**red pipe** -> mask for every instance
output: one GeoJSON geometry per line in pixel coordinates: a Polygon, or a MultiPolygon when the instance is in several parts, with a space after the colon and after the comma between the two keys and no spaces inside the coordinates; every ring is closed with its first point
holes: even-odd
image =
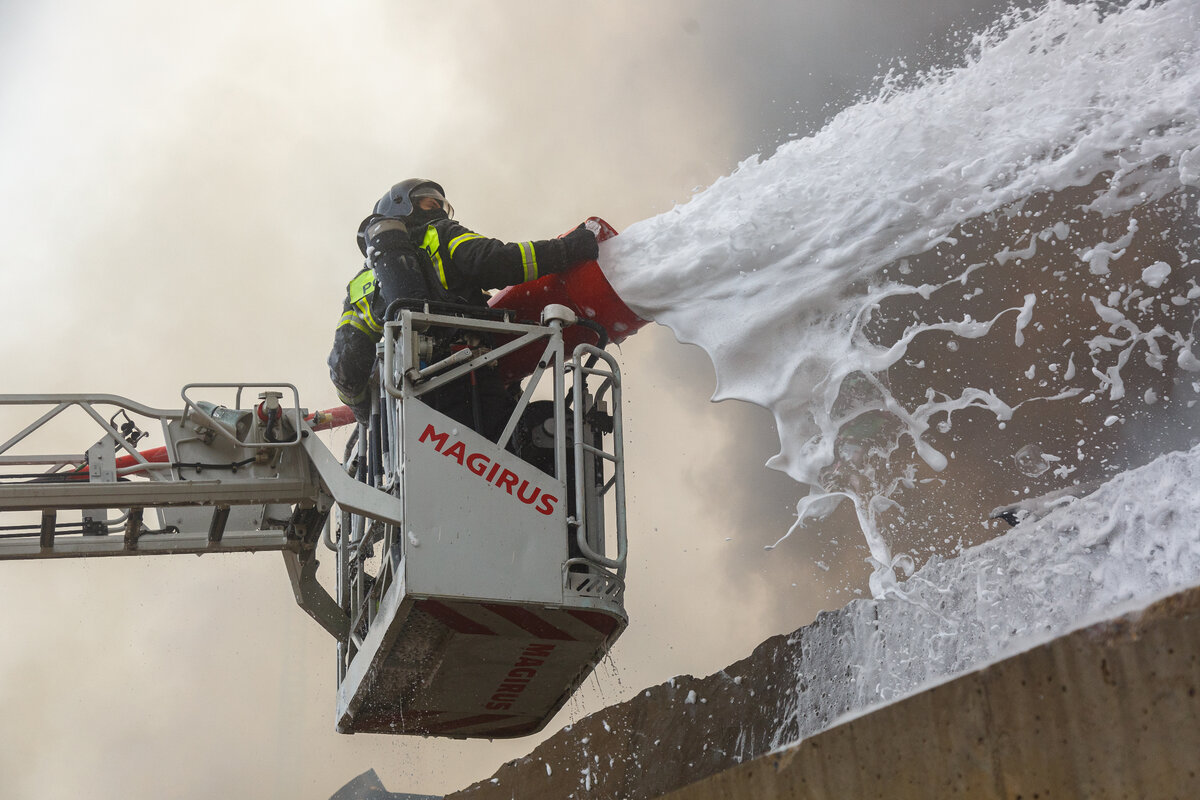
{"type": "Polygon", "coordinates": [[[319,431],[343,426],[349,424],[354,424],[356,420],[349,406],[345,405],[316,412],[306,418],[314,431],[319,431]]]}
{"type": "MultiPolygon", "coordinates": [[[[168,461],[168,455],[166,447],[160,447],[138,452],[144,460],[153,463],[164,463],[168,461]]],[[[133,455],[127,454],[116,459],[115,464],[117,469],[132,466],[140,462],[133,455]]],[[[80,472],[87,475],[88,468],[85,466],[80,472]]]]}
{"type": "MultiPolygon", "coordinates": [[[[169,460],[166,446],[139,451],[142,460],[153,463],[164,463],[169,460]]],[[[115,468],[119,470],[125,468],[133,466],[142,462],[131,454],[126,454],[115,459],[115,468]]],[[[90,471],[88,465],[84,464],[68,474],[73,478],[77,478],[81,480],[86,480],[90,471]]]]}

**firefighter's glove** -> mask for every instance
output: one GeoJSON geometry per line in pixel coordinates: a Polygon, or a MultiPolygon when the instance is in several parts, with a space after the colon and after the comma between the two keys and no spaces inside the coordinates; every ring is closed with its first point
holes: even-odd
{"type": "Polygon", "coordinates": [[[391,218],[382,218],[368,226],[365,233],[365,237],[370,248],[381,249],[407,248],[412,246],[408,238],[407,227],[403,220],[391,218]]]}
{"type": "Polygon", "coordinates": [[[568,266],[574,266],[583,262],[595,260],[599,253],[598,243],[593,233],[582,223],[581,225],[563,237],[565,261],[568,266]]]}

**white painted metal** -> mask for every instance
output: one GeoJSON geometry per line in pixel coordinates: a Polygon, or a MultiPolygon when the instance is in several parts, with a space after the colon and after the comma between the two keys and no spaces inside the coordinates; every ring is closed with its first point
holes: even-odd
{"type": "Polygon", "coordinates": [[[576,508],[585,510],[572,518],[578,545],[585,559],[615,570],[617,578],[624,580],[627,548],[623,443],[622,398],[619,366],[611,355],[591,345],[582,344],[576,347],[570,367],[576,373],[573,388],[574,408],[603,410],[605,393],[610,393],[617,412],[613,415],[612,450],[606,451],[588,423],[588,410],[576,413],[573,418],[573,454],[576,474],[586,476],[576,484],[576,508]],[[613,559],[604,557],[605,531],[603,496],[611,489],[615,490],[615,530],[617,553],[613,559]],[[594,396],[589,396],[584,378],[595,375],[604,379],[594,396]],[[611,463],[612,481],[604,480],[603,461],[611,463]],[[603,360],[608,368],[595,368],[595,360],[603,360]]]}
{"type": "Polygon", "coordinates": [[[7,524],[0,543],[0,558],[15,558],[137,554],[141,552],[184,552],[283,548],[292,506],[313,506],[322,491],[299,444],[304,425],[298,405],[285,414],[292,441],[278,449],[262,439],[261,425],[252,428],[259,441],[239,442],[218,436],[224,426],[189,402],[179,411],[152,409],[113,395],[0,396],[0,406],[50,409],[4,445],[0,452],[23,451],[23,455],[10,454],[0,473],[0,518],[13,522],[21,511],[41,511],[44,519],[35,530],[30,525],[7,524]],[[40,453],[22,446],[36,438],[55,435],[46,429],[64,421],[63,410],[79,408],[98,425],[100,438],[78,461],[64,463],[61,455],[40,453]],[[112,423],[113,408],[159,425],[165,445],[162,463],[148,461],[112,423]],[[59,513],[79,511],[79,528],[58,519],[59,513]],[[99,520],[124,520],[124,537],[113,524],[99,520]],[[220,530],[213,529],[214,510],[220,510],[220,530]]]}
{"type": "Polygon", "coordinates": [[[551,308],[540,325],[431,313],[407,309],[384,330],[376,425],[360,427],[357,455],[342,465],[313,434],[291,384],[188,384],[180,410],[154,409],[114,395],[0,395],[0,410],[27,412],[33,420],[0,446],[0,560],[281,550],[298,604],[338,640],[338,730],[492,737],[523,735],[541,728],[601,659],[626,626],[623,598],[626,552],[620,378],[615,359],[597,348],[582,345],[567,360],[560,331],[575,315],[551,308]],[[541,356],[497,442],[427,405],[429,395],[526,347],[541,356]],[[518,455],[514,438],[536,392],[548,393],[551,414],[544,427],[553,454],[537,456],[549,473],[518,455]],[[94,426],[95,441],[81,453],[65,453],[51,429],[78,412],[94,426]],[[330,597],[315,577],[320,540],[337,552],[337,599],[330,597]],[[430,336],[450,330],[469,346],[427,365],[430,336]],[[155,450],[138,450],[143,428],[157,426],[164,444],[155,450]],[[226,408],[199,395],[233,391],[235,401],[226,408]],[[243,403],[243,392],[257,389],[262,403],[243,403]],[[609,490],[614,519],[606,523],[603,507],[609,490]]]}
{"type": "Polygon", "coordinates": [[[307,426],[295,388],[287,384],[192,384],[183,389],[184,408],[175,410],[154,409],[114,395],[0,395],[0,409],[31,412],[35,418],[0,448],[0,560],[282,550],[299,603],[335,636],[345,636],[349,618],[317,583],[315,550],[336,490],[341,505],[371,519],[399,522],[401,504],[394,498],[350,478],[307,426]],[[79,456],[43,452],[39,443],[80,433],[73,428],[61,431],[73,409],[97,426],[100,439],[79,456]],[[137,449],[141,425],[157,427],[165,444],[149,457],[137,449]],[[243,391],[261,388],[264,410],[278,414],[272,423],[242,403],[243,391]],[[197,390],[234,392],[234,405],[229,409],[191,396],[197,390]],[[278,405],[279,397],[291,393],[291,408],[278,405]],[[113,424],[120,417],[130,426],[113,424]]]}
{"type": "Polygon", "coordinates": [[[403,459],[400,480],[405,509],[404,535],[398,541],[409,591],[420,595],[470,597],[509,601],[559,603],[563,602],[562,566],[567,557],[566,482],[546,474],[462,425],[419,402],[409,402],[403,407],[403,459]],[[498,487],[501,478],[510,478],[498,487]]]}
{"type": "Polygon", "coordinates": [[[575,317],[550,312],[543,326],[405,310],[384,331],[378,420],[388,431],[375,454],[368,442],[376,429],[360,429],[369,445],[359,447],[361,476],[403,499],[403,525],[371,528],[351,515],[343,517],[338,545],[341,564],[339,590],[351,619],[350,641],[339,652],[338,729],[344,732],[382,732],[495,737],[522,735],[541,729],[624,630],[623,577],[626,555],[622,451],[618,443],[604,449],[604,403],[611,405],[613,433],[620,432],[620,377],[614,360],[596,348],[580,347],[569,362],[564,358],[561,327],[575,317]],[[523,347],[542,354],[508,422],[495,443],[428,406],[425,397],[523,347]],[[520,419],[548,371],[554,474],[541,471],[508,448],[520,419]],[[429,364],[427,339],[448,330],[476,345],[429,364]],[[616,554],[605,559],[604,493],[614,488],[616,554]],[[595,395],[587,387],[589,377],[604,384],[595,395]],[[587,538],[572,554],[572,540],[587,538]],[[568,440],[576,442],[568,460],[568,440]]]}

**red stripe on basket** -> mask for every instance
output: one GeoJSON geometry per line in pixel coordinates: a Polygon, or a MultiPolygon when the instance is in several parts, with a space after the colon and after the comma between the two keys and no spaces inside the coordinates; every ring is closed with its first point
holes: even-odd
{"type": "Polygon", "coordinates": [[[488,635],[493,636],[497,634],[486,626],[464,615],[439,601],[431,599],[427,599],[415,603],[418,609],[432,616],[447,627],[459,633],[475,635],[488,635]]]}
{"type": "Polygon", "coordinates": [[[618,629],[618,621],[609,615],[599,612],[587,610],[573,609],[569,609],[567,613],[603,634],[606,637],[610,636],[618,629]]]}
{"type": "Polygon", "coordinates": [[[481,604],[482,607],[503,618],[535,636],[541,639],[567,641],[575,641],[575,637],[556,627],[527,609],[516,606],[496,604],[481,604]]]}

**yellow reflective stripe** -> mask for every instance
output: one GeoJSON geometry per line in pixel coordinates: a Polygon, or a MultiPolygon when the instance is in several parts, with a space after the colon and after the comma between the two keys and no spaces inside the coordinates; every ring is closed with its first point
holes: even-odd
{"type": "Polygon", "coordinates": [[[372,331],[368,324],[363,321],[358,314],[353,311],[348,311],[343,313],[338,325],[338,328],[349,325],[357,329],[368,336],[372,336],[381,331],[372,331]]]}
{"type": "Polygon", "coordinates": [[[373,270],[365,269],[353,278],[347,286],[347,292],[352,308],[343,312],[338,324],[338,328],[349,325],[369,336],[375,337],[382,333],[383,327],[374,319],[370,306],[370,301],[377,287],[373,270]]]}
{"type": "Polygon", "coordinates": [[[532,242],[519,242],[522,260],[522,265],[524,272],[524,280],[527,281],[538,278],[538,269],[536,259],[536,254],[532,242]]]}
{"type": "Polygon", "coordinates": [[[449,252],[452,258],[458,246],[465,241],[477,238],[482,238],[480,235],[470,232],[461,235],[451,240],[448,246],[449,252]]]}
{"type": "Polygon", "coordinates": [[[382,324],[375,319],[372,313],[369,301],[363,300],[355,304],[358,311],[357,315],[370,329],[376,333],[382,333],[383,329],[382,324]]]}
{"type": "Polygon", "coordinates": [[[335,388],[336,393],[339,399],[344,403],[348,405],[356,405],[366,398],[368,395],[369,385],[353,396],[348,396],[335,388]]]}
{"type": "Polygon", "coordinates": [[[370,295],[376,289],[375,276],[372,270],[365,270],[355,277],[347,286],[347,290],[351,303],[357,303],[370,295]]]}
{"type": "Polygon", "coordinates": [[[448,290],[449,288],[445,272],[444,264],[440,252],[440,239],[436,228],[431,225],[427,228],[422,247],[429,255],[436,269],[441,285],[448,290]]]}

